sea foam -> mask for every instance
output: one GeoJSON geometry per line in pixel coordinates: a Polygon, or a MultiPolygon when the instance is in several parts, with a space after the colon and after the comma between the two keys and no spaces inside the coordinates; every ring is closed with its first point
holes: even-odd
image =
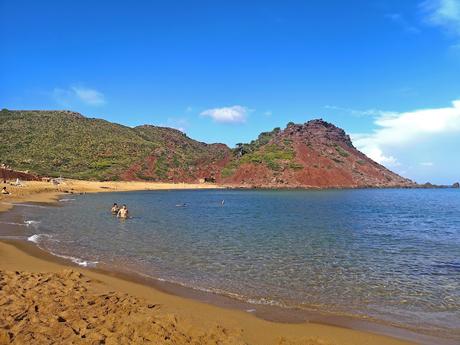
{"type": "Polygon", "coordinates": [[[99,263],[98,261],[94,261],[86,260],[76,257],[58,254],[53,252],[49,252],[53,255],[64,259],[69,260],[74,263],[80,266],[85,267],[94,267],[99,263]]]}
{"type": "MultiPolygon", "coordinates": [[[[94,267],[100,262],[96,261],[85,260],[77,257],[58,254],[50,251],[48,252],[54,256],[68,260],[80,266],[85,267],[94,267]]],[[[46,237],[47,238],[52,238],[52,235],[46,234],[35,234],[33,235],[28,237],[27,240],[36,244],[40,243],[42,238],[46,237]]],[[[57,241],[59,240],[55,240],[53,241],[57,241]]]]}
{"type": "Polygon", "coordinates": [[[37,227],[40,223],[40,221],[32,220],[27,220],[23,222],[25,223],[24,224],[27,226],[32,226],[37,227]]]}
{"type": "Polygon", "coordinates": [[[46,237],[51,237],[51,235],[45,234],[35,234],[33,235],[28,237],[27,240],[34,243],[38,244],[39,243],[41,238],[46,237]]]}
{"type": "Polygon", "coordinates": [[[7,222],[1,221],[0,224],[14,225],[19,226],[25,226],[27,225],[23,223],[7,222]]]}
{"type": "Polygon", "coordinates": [[[38,208],[48,208],[45,206],[31,204],[17,203],[12,203],[12,205],[17,206],[25,207],[38,208]]]}

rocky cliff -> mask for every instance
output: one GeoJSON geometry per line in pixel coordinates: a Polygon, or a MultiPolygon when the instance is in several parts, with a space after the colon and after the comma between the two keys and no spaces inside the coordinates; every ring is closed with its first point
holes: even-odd
{"type": "Polygon", "coordinates": [[[279,186],[290,187],[392,187],[401,186],[405,187],[414,186],[413,182],[398,175],[372,160],[355,148],[350,138],[342,129],[322,120],[313,120],[303,124],[297,124],[291,123],[283,130],[276,128],[271,132],[264,133],[256,140],[249,144],[240,144],[234,152],[234,157],[223,169],[220,181],[225,183],[244,184],[265,187],[275,187],[279,186]]]}

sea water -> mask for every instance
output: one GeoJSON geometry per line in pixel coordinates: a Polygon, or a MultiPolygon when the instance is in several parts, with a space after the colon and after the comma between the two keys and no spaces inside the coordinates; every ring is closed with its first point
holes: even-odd
{"type": "Polygon", "coordinates": [[[317,310],[335,315],[348,315],[379,320],[425,333],[460,339],[460,190],[450,189],[429,190],[415,189],[294,191],[240,190],[153,191],[91,194],[62,198],[59,207],[34,207],[33,203],[15,206],[15,219],[0,220],[0,232],[3,236],[28,238],[50,252],[84,266],[122,267],[157,279],[176,283],[192,288],[224,295],[250,303],[254,306],[271,305],[289,309],[317,310]],[[127,204],[132,218],[127,220],[119,220],[109,212],[114,202],[127,204]]]}

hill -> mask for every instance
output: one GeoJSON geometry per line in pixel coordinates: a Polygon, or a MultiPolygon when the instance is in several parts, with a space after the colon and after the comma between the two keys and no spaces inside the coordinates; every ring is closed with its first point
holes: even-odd
{"type": "Polygon", "coordinates": [[[414,184],[373,161],[357,150],[344,131],[322,120],[313,120],[303,124],[289,123],[285,129],[276,128],[272,131],[260,134],[257,139],[247,144],[239,144],[232,150],[223,144],[208,144],[196,141],[176,129],[146,125],[133,128],[98,119],[87,118],[77,113],[66,111],[19,111],[1,110],[0,115],[0,162],[19,170],[25,170],[41,175],[100,180],[142,180],[184,182],[197,182],[200,178],[232,185],[267,187],[381,187],[410,186],[414,184]]]}
{"type": "Polygon", "coordinates": [[[110,180],[132,180],[141,179],[159,181],[165,180],[191,182],[200,178],[201,169],[212,170],[215,163],[230,154],[230,150],[224,145],[210,145],[190,139],[183,133],[174,129],[151,126],[141,126],[133,128],[112,123],[104,120],[87,118],[77,113],[66,111],[17,111],[1,110],[0,115],[0,162],[21,170],[26,170],[42,175],[83,179],[110,180]]]}
{"type": "Polygon", "coordinates": [[[256,186],[272,187],[276,186],[295,187],[380,187],[413,186],[413,182],[398,175],[372,160],[354,147],[349,136],[342,129],[322,120],[312,120],[304,124],[289,123],[285,129],[276,128],[270,132],[263,133],[255,140],[248,144],[238,144],[234,152],[234,157],[223,169],[221,182],[227,183],[248,184],[256,186]]]}

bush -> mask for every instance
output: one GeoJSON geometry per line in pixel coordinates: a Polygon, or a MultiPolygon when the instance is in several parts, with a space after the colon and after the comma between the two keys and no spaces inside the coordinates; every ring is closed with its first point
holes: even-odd
{"type": "Polygon", "coordinates": [[[343,157],[348,157],[349,155],[349,153],[343,149],[343,148],[336,144],[335,143],[335,148],[338,153],[343,157]]]}
{"type": "Polygon", "coordinates": [[[302,170],[304,168],[303,165],[296,162],[292,162],[289,164],[289,168],[295,170],[302,170]]]}

